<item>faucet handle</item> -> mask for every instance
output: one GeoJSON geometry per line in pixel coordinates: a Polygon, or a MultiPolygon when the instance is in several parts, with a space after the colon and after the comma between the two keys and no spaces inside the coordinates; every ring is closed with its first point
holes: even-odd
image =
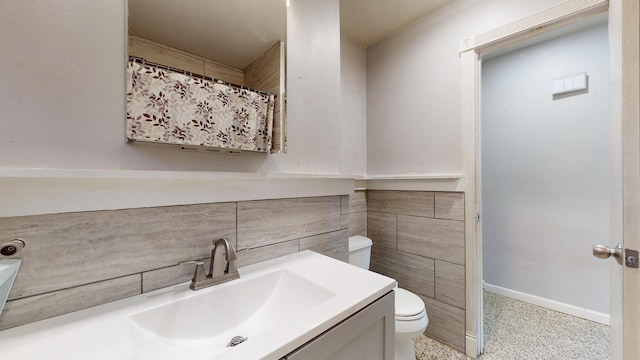
{"type": "Polygon", "coordinates": [[[187,264],[194,264],[196,265],[196,269],[194,274],[192,278],[192,283],[201,281],[206,279],[206,276],[204,268],[204,262],[200,260],[189,260],[187,261],[182,261],[178,263],[178,265],[187,264]]]}

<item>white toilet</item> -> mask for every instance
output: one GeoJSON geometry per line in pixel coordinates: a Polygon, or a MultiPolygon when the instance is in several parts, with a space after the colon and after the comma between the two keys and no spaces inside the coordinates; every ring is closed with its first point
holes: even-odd
{"type": "MultiPolygon", "coordinates": [[[[428,324],[428,318],[425,307],[424,302],[416,295],[407,290],[400,288],[395,288],[395,360],[415,360],[416,356],[413,343],[413,339],[421,334],[425,331],[428,324]]],[[[360,235],[349,237],[349,263],[365,269],[369,269],[372,243],[371,239],[360,235]]]]}

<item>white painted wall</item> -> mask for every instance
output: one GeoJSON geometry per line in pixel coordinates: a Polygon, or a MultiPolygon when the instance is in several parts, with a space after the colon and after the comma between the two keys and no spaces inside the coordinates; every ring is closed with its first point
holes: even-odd
{"type": "Polygon", "coordinates": [[[482,77],[482,137],[483,255],[484,280],[490,284],[602,313],[609,313],[609,262],[596,259],[591,254],[591,245],[600,242],[609,243],[609,111],[608,40],[607,23],[596,26],[521,49],[483,62],[482,77]],[[552,79],[582,72],[588,73],[589,93],[554,100],[552,96],[552,79]]]}
{"type": "Polygon", "coordinates": [[[460,81],[459,42],[466,37],[482,33],[529,15],[560,2],[559,0],[518,1],[508,0],[456,0],[448,5],[407,26],[388,38],[367,48],[367,173],[372,176],[410,174],[425,174],[429,175],[462,173],[461,156],[460,81]]]}
{"type": "Polygon", "coordinates": [[[143,144],[126,144],[124,140],[124,93],[126,0],[113,0],[48,2],[28,0],[0,2],[0,51],[2,58],[0,62],[0,166],[15,168],[157,170],[180,171],[230,171],[280,173],[340,174],[342,154],[341,94],[339,0],[293,0],[288,10],[288,153],[275,155],[245,153],[239,156],[182,153],[171,147],[143,144]]]}
{"type": "Polygon", "coordinates": [[[288,9],[287,40],[287,103],[288,153],[268,156],[260,171],[274,173],[340,174],[341,160],[341,96],[339,0],[292,0],[288,9]]]}
{"type": "Polygon", "coordinates": [[[355,41],[345,35],[341,35],[341,62],[342,126],[342,164],[341,173],[362,176],[366,173],[367,156],[366,127],[367,116],[366,111],[366,50],[355,41]]]}

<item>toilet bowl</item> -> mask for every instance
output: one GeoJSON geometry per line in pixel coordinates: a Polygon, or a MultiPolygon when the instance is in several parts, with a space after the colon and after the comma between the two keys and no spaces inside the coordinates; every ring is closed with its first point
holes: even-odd
{"type": "MultiPolygon", "coordinates": [[[[421,334],[425,331],[428,324],[428,318],[424,303],[421,298],[405,289],[395,287],[395,360],[415,360],[416,357],[413,343],[413,339],[421,334]]],[[[353,236],[349,238],[349,264],[369,270],[372,243],[371,239],[363,236],[353,236]]]]}
{"type": "Polygon", "coordinates": [[[413,343],[413,339],[419,336],[425,331],[428,324],[428,318],[424,303],[418,296],[402,288],[395,288],[395,360],[415,359],[415,352],[413,343]]]}

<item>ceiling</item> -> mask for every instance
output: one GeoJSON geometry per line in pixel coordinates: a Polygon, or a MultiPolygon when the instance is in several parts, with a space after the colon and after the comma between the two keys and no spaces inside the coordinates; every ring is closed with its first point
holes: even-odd
{"type": "MultiPolygon", "coordinates": [[[[232,66],[243,70],[278,41],[286,41],[286,0],[140,0],[128,0],[129,34],[140,37],[232,66]]],[[[364,47],[368,46],[386,37],[403,26],[452,1],[447,0],[340,0],[341,30],[364,47]]]]}
{"type": "Polygon", "coordinates": [[[340,0],[340,18],[342,31],[357,42],[364,47],[371,45],[383,39],[400,28],[434,10],[451,2],[451,0],[340,0]]]}
{"type": "Polygon", "coordinates": [[[278,41],[284,41],[286,37],[286,0],[253,0],[249,1],[225,0],[129,0],[129,35],[134,35],[241,69],[244,69],[278,41]]]}

